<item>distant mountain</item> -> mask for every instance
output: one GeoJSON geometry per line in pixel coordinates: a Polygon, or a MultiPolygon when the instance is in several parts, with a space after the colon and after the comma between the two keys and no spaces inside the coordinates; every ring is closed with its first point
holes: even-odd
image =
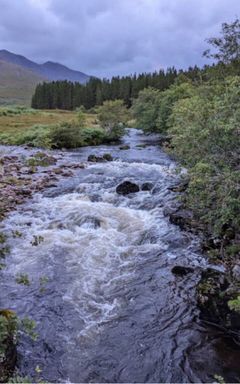
{"type": "Polygon", "coordinates": [[[23,56],[12,53],[6,50],[0,50],[0,60],[8,62],[19,65],[25,68],[30,69],[34,72],[43,77],[51,81],[56,80],[65,80],[74,81],[82,83],[86,83],[91,77],[79,71],[72,70],[65,66],[60,64],[49,61],[43,64],[38,64],[30,60],[23,56]]]}
{"type": "Polygon", "coordinates": [[[38,64],[21,55],[15,54],[6,50],[0,50],[0,103],[12,103],[11,99],[19,103],[23,100],[27,100],[28,105],[34,90],[36,84],[45,80],[46,81],[67,80],[75,82],[86,83],[91,77],[79,71],[72,70],[63,65],[49,61],[43,64],[38,64]],[[14,92],[15,89],[16,95],[14,92]]]}
{"type": "Polygon", "coordinates": [[[4,61],[0,60],[0,105],[11,104],[30,105],[31,98],[35,88],[37,84],[45,80],[47,80],[30,70],[21,66],[4,61]]]}

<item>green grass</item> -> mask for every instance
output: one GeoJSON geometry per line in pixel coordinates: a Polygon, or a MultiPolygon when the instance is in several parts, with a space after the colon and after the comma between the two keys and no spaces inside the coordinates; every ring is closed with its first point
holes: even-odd
{"type": "Polygon", "coordinates": [[[27,107],[11,106],[0,108],[0,144],[13,145],[18,145],[31,144],[32,146],[46,148],[67,148],[78,147],[88,145],[97,145],[102,143],[105,139],[106,135],[104,129],[100,128],[95,114],[84,113],[84,127],[78,127],[78,112],[74,112],[61,110],[35,110],[27,107]]]}

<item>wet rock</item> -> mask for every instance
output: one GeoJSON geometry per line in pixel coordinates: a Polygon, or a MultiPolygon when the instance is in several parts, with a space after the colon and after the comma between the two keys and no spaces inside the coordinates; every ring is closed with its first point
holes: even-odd
{"type": "Polygon", "coordinates": [[[103,158],[104,157],[93,155],[94,154],[90,155],[89,155],[87,160],[90,162],[96,162],[94,163],[98,162],[102,162],[106,160],[103,158]]]}
{"type": "Polygon", "coordinates": [[[171,144],[172,137],[171,135],[168,135],[160,137],[159,142],[160,145],[165,145],[167,146],[171,144]]]}
{"type": "Polygon", "coordinates": [[[183,181],[182,181],[177,184],[175,184],[171,186],[168,188],[170,191],[177,192],[185,192],[188,187],[189,183],[189,180],[187,179],[183,181]]]}
{"type": "Polygon", "coordinates": [[[195,219],[192,211],[185,209],[181,208],[169,214],[169,219],[171,223],[179,226],[182,230],[186,230],[196,232],[204,229],[201,225],[201,223],[195,219]]]}
{"type": "Polygon", "coordinates": [[[226,273],[210,269],[202,271],[201,279],[197,287],[197,301],[200,312],[200,317],[204,320],[220,326],[235,333],[235,339],[240,342],[240,313],[232,308],[230,308],[229,302],[236,299],[239,295],[239,288],[231,284],[231,280],[226,273]]]}
{"type": "Polygon", "coordinates": [[[112,155],[107,153],[102,156],[90,155],[88,157],[88,161],[91,162],[100,162],[109,161],[113,161],[112,155]]]}
{"type": "Polygon", "coordinates": [[[130,146],[128,145],[123,145],[118,148],[121,150],[129,150],[130,148],[130,146]]]}
{"type": "Polygon", "coordinates": [[[124,181],[124,182],[118,185],[116,189],[116,191],[118,194],[125,195],[132,193],[135,193],[140,191],[140,189],[138,185],[132,182],[128,181],[124,181]]]}
{"type": "Polygon", "coordinates": [[[232,274],[233,278],[235,281],[240,283],[240,263],[239,263],[235,265],[232,270],[232,274]]]}
{"type": "Polygon", "coordinates": [[[107,161],[113,161],[113,158],[111,154],[107,153],[103,155],[103,159],[107,161]]]}
{"type": "Polygon", "coordinates": [[[58,175],[58,174],[62,174],[63,172],[63,168],[62,170],[59,166],[58,168],[55,168],[51,171],[53,172],[58,175]]]}
{"type": "Polygon", "coordinates": [[[73,169],[83,169],[85,168],[84,164],[71,164],[69,165],[61,165],[61,168],[63,168],[67,167],[73,169]]]}
{"type": "Polygon", "coordinates": [[[73,176],[73,172],[70,170],[68,170],[64,172],[63,171],[62,176],[66,177],[70,177],[73,176]]]}
{"type": "Polygon", "coordinates": [[[100,227],[101,225],[101,220],[95,217],[89,216],[87,216],[81,219],[79,224],[84,227],[96,229],[100,227]]]}
{"type": "Polygon", "coordinates": [[[141,187],[141,190],[144,191],[151,191],[153,189],[154,185],[152,183],[148,182],[144,183],[143,183],[141,187]]]}
{"type": "Polygon", "coordinates": [[[183,276],[187,275],[187,274],[195,272],[194,271],[194,269],[190,267],[178,266],[174,266],[171,271],[174,275],[183,276]]]}

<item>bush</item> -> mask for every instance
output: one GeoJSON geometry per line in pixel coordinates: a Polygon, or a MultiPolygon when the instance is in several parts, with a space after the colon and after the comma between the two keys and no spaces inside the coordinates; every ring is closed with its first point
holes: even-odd
{"type": "Polygon", "coordinates": [[[158,131],[157,126],[157,121],[159,114],[159,106],[160,102],[161,92],[155,89],[151,88],[147,88],[139,92],[138,98],[134,100],[132,108],[133,115],[136,120],[136,126],[141,129],[142,129],[147,133],[155,132],[158,131]]]}
{"type": "Polygon", "coordinates": [[[168,121],[169,131],[173,136],[172,143],[173,151],[190,169],[191,179],[186,197],[186,203],[194,212],[196,216],[206,224],[211,232],[220,235],[223,227],[227,225],[233,227],[235,232],[239,232],[240,224],[240,202],[239,193],[240,173],[238,168],[240,139],[239,133],[240,117],[240,107],[239,103],[240,93],[240,76],[227,78],[221,82],[206,84],[198,88],[194,96],[177,101],[174,105],[172,114],[168,121]]]}
{"type": "Polygon", "coordinates": [[[58,148],[75,148],[79,147],[83,145],[83,142],[81,134],[81,130],[77,125],[70,123],[65,122],[67,123],[62,123],[52,128],[51,129],[49,133],[49,137],[53,147],[58,148]]]}
{"type": "Polygon", "coordinates": [[[101,126],[106,132],[106,139],[111,140],[119,140],[124,133],[124,127],[128,119],[129,115],[127,109],[124,105],[124,102],[121,100],[116,100],[114,101],[105,101],[102,106],[98,107],[98,116],[101,126]]]}

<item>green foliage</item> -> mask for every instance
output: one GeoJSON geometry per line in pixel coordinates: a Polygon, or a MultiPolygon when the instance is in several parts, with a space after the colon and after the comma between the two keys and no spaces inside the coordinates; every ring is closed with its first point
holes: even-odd
{"type": "Polygon", "coordinates": [[[33,381],[30,377],[26,376],[22,377],[17,375],[18,376],[14,376],[8,380],[8,383],[15,384],[32,384],[33,382],[33,381]]]}
{"type": "Polygon", "coordinates": [[[15,277],[17,278],[15,279],[18,284],[22,284],[23,285],[28,286],[30,285],[30,281],[28,275],[26,274],[19,274],[15,277]]]}
{"type": "Polygon", "coordinates": [[[0,110],[0,116],[12,116],[26,114],[36,114],[39,112],[31,108],[28,108],[24,106],[10,106],[8,107],[1,107],[0,110]]]}
{"type": "Polygon", "coordinates": [[[6,241],[6,235],[0,232],[0,244],[4,244],[6,241]]]}
{"type": "Polygon", "coordinates": [[[217,383],[221,384],[225,384],[225,381],[223,377],[219,375],[215,374],[217,375],[214,375],[214,377],[217,381],[217,383]]]}
{"type": "Polygon", "coordinates": [[[38,152],[35,156],[28,159],[26,161],[27,166],[32,167],[40,166],[45,167],[52,165],[56,163],[56,160],[52,157],[42,152],[38,152]]]}
{"type": "Polygon", "coordinates": [[[86,124],[86,114],[85,116],[84,112],[82,108],[79,108],[79,111],[77,113],[77,120],[79,128],[84,128],[86,124]]]}
{"type": "Polygon", "coordinates": [[[18,328],[18,321],[17,317],[13,311],[7,310],[0,310],[0,360],[4,359],[4,357],[10,342],[12,342],[16,341],[16,336],[18,328]]]}
{"type": "Polygon", "coordinates": [[[149,132],[153,132],[157,131],[157,121],[159,114],[160,95],[161,95],[160,91],[152,88],[147,88],[139,92],[138,98],[134,100],[132,109],[133,115],[136,120],[136,125],[147,133],[149,132]]]}
{"type": "Polygon", "coordinates": [[[236,60],[240,60],[240,21],[238,18],[232,23],[222,23],[221,37],[214,37],[206,40],[212,46],[214,50],[212,53],[210,49],[205,51],[203,55],[209,58],[215,59],[224,63],[230,63],[236,60]]]}
{"type": "Polygon", "coordinates": [[[109,100],[104,102],[103,105],[98,108],[98,116],[100,123],[102,127],[105,131],[109,139],[119,139],[123,135],[124,131],[124,126],[128,119],[128,112],[122,100],[117,100],[113,101],[109,100]]]}
{"type": "Polygon", "coordinates": [[[172,113],[173,108],[175,104],[178,100],[182,100],[190,97],[194,95],[194,89],[190,82],[184,83],[179,82],[173,85],[167,90],[161,93],[161,96],[159,97],[158,112],[156,123],[157,131],[162,132],[166,132],[168,128],[169,123],[169,119],[172,113]]]}
{"type": "Polygon", "coordinates": [[[230,309],[231,310],[236,311],[236,312],[240,313],[240,297],[239,295],[236,299],[230,300],[228,301],[228,305],[230,309]]]}
{"type": "Polygon", "coordinates": [[[240,139],[239,134],[240,112],[239,100],[240,94],[240,77],[234,76],[217,83],[206,84],[199,87],[193,96],[186,99],[181,99],[174,104],[172,114],[169,120],[169,132],[173,137],[171,144],[174,152],[190,169],[191,179],[187,193],[186,203],[204,223],[208,226],[210,230],[219,235],[224,224],[228,224],[238,231],[240,226],[239,216],[240,210],[239,191],[240,173],[237,166],[239,157],[239,151],[240,139]]]}
{"type": "MultiPolygon", "coordinates": [[[[97,105],[102,105],[104,101],[121,99],[128,108],[131,107],[132,99],[137,97],[139,92],[148,86],[163,90],[167,89],[174,81],[178,73],[175,68],[169,68],[165,71],[161,70],[158,72],[141,74],[132,76],[114,77],[110,80],[105,79],[101,80],[96,78],[92,78],[84,85],[77,83],[72,83],[68,81],[56,81],[37,85],[35,92],[32,98],[32,107],[38,109],[67,109],[72,110],[83,106],[85,108],[89,110],[97,105]]],[[[193,69],[189,68],[189,73],[193,74],[193,69]]]]}
{"type": "Polygon", "coordinates": [[[81,132],[78,126],[70,123],[63,123],[51,129],[50,136],[51,138],[53,143],[56,148],[75,148],[79,146],[79,142],[81,141],[81,132]]]}
{"type": "Polygon", "coordinates": [[[190,82],[182,83],[179,78],[179,82],[173,85],[167,90],[163,92],[157,90],[152,88],[148,88],[140,92],[138,99],[135,100],[132,108],[134,117],[136,118],[136,125],[140,128],[147,132],[153,132],[166,133],[168,128],[168,121],[171,115],[174,104],[179,100],[190,97],[194,94],[194,88],[190,82]]]}
{"type": "Polygon", "coordinates": [[[36,324],[34,320],[27,318],[25,318],[21,320],[21,327],[28,336],[34,341],[37,339],[38,335],[35,331],[36,327],[36,324]]]}

